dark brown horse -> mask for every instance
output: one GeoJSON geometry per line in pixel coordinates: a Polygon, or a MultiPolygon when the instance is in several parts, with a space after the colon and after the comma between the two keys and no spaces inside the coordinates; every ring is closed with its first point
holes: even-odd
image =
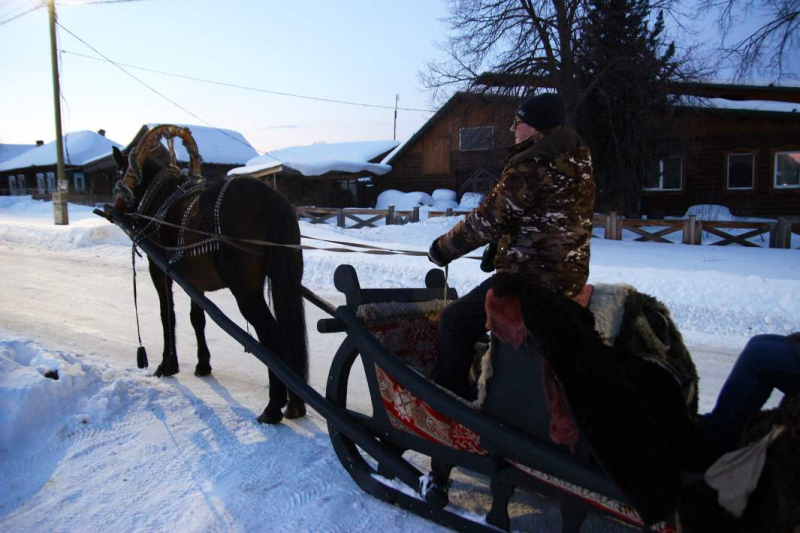
{"type": "MultiPolygon", "coordinates": [[[[114,152],[120,178],[116,188],[115,209],[132,217],[136,231],[134,241],[148,239],[163,249],[166,257],[196,288],[204,292],[227,288],[233,293],[241,313],[254,328],[261,344],[278,356],[298,375],[307,380],[308,366],[306,327],[301,288],[303,261],[301,249],[282,246],[259,246],[240,243],[232,239],[244,239],[291,245],[300,244],[300,233],[294,210],[284,196],[259,180],[245,177],[231,178],[219,183],[207,183],[199,177],[201,159],[189,130],[171,125],[162,125],[149,130],[127,158],[115,147],[114,152]],[[180,138],[191,157],[187,176],[176,166],[172,144],[175,137],[180,138]],[[275,314],[271,313],[264,296],[267,277],[275,314]],[[220,240],[213,235],[221,235],[232,240],[220,240]],[[169,152],[162,143],[164,139],[168,140],[169,152]]],[[[155,376],[170,376],[179,372],[175,338],[175,317],[172,295],[172,280],[150,260],[150,274],[159,296],[164,342],[163,358],[155,372],[155,376]]],[[[283,417],[282,408],[286,406],[285,414],[289,419],[305,416],[305,404],[270,371],[269,403],[257,420],[261,423],[278,423],[283,417]]],[[[204,376],[211,374],[210,355],[204,334],[205,312],[192,301],[190,319],[196,334],[198,359],[195,375],[204,376]]]]}

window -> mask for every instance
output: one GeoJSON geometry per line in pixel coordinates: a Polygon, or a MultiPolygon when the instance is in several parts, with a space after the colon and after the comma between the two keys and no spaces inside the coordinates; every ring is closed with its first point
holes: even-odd
{"type": "Polygon", "coordinates": [[[47,191],[46,190],[45,178],[43,173],[38,173],[36,174],[37,182],[37,190],[39,194],[43,194],[47,191]]]}
{"type": "Polygon", "coordinates": [[[775,160],[774,183],[775,188],[800,188],[800,151],[789,151],[785,152],[779,152],[775,153],[775,160]]]}
{"type": "Polygon", "coordinates": [[[8,176],[8,180],[9,194],[13,194],[15,193],[16,185],[16,176],[10,175],[12,176],[8,176]]]}
{"type": "Polygon", "coordinates": [[[84,173],[79,173],[77,172],[73,174],[73,188],[75,192],[85,192],[85,177],[84,173]]]}
{"type": "Polygon", "coordinates": [[[754,189],[755,154],[730,154],[727,158],[727,169],[728,173],[727,180],[727,188],[735,190],[738,189],[754,189]]]}
{"type": "Polygon", "coordinates": [[[20,195],[25,193],[26,185],[26,180],[25,175],[19,174],[18,176],[17,174],[16,185],[20,195]]]}
{"type": "Polygon", "coordinates": [[[47,184],[48,190],[52,192],[55,191],[56,187],[55,174],[52,172],[47,172],[47,184]]]}
{"type": "Polygon", "coordinates": [[[682,186],[682,157],[678,156],[664,157],[656,165],[654,171],[651,175],[647,176],[644,185],[644,190],[659,191],[674,191],[681,190],[682,186]]]}
{"type": "Polygon", "coordinates": [[[491,127],[463,128],[460,129],[460,151],[470,151],[489,150],[493,148],[494,128],[490,126],[491,127]]]}

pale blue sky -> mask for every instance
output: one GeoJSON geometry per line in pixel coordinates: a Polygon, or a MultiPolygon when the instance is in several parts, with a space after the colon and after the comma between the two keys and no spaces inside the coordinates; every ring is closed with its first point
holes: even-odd
{"type": "MultiPolygon", "coordinates": [[[[332,99],[393,106],[395,93],[400,93],[400,108],[431,109],[429,94],[420,87],[417,72],[440,54],[433,43],[445,37],[444,4],[438,0],[372,1],[365,0],[284,2],[261,0],[147,0],[125,3],[82,5],[77,0],[67,0],[57,6],[59,23],[115,62],[262,89],[332,99]]],[[[124,67],[138,78],[214,126],[240,131],[260,152],[290,145],[324,142],[392,139],[394,111],[299,99],[206,84],[124,67]]],[[[108,63],[66,53],[61,55],[62,114],[64,132],[105,129],[109,138],[126,145],[142,124],[153,122],[203,123],[160,97],[108,63]]],[[[32,143],[39,138],[47,142],[55,138],[47,11],[43,8],[0,26],[0,118],[0,143],[32,143]]],[[[406,139],[431,116],[430,112],[402,111],[398,112],[397,139],[406,139]]],[[[0,0],[0,22],[35,6],[39,0],[0,0]]],[[[59,27],[59,48],[93,57],[97,54],[59,27]]]]}
{"type": "MultiPolygon", "coordinates": [[[[439,20],[446,15],[447,3],[441,0],[307,0],[300,2],[270,0],[132,0],[128,2],[85,4],[103,0],[57,0],[60,24],[106,56],[119,63],[244,86],[321,98],[393,106],[395,93],[401,94],[399,107],[428,110],[433,106],[417,75],[428,62],[443,57],[434,44],[447,38],[447,25],[439,20]]],[[[126,70],[201,119],[196,118],[153,93],[109,63],[77,55],[97,56],[93,50],[59,27],[59,47],[68,52],[61,55],[62,112],[64,132],[105,129],[109,138],[126,145],[142,124],[157,122],[209,125],[240,131],[259,152],[300,144],[392,139],[393,110],[337,104],[248,91],[171,77],[126,66],[126,70]]],[[[38,139],[48,142],[55,138],[47,11],[44,7],[0,26],[0,143],[33,143],[38,139]]],[[[406,140],[433,114],[429,112],[399,111],[396,139],[406,140]]],[[[0,23],[39,4],[39,0],[0,0],[0,23]]],[[[691,38],[710,46],[718,41],[716,26],[705,21],[705,30],[691,38]]],[[[739,32],[755,24],[757,11],[736,21],[739,32]]],[[[698,20],[689,0],[683,5],[687,20],[698,20]]],[[[685,44],[687,35],[677,41],[685,44]]]]}

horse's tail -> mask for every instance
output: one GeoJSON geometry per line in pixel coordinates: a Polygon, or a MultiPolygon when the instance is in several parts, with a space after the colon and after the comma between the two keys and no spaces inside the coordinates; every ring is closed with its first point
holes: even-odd
{"type": "MultiPolygon", "coordinates": [[[[286,362],[304,381],[308,382],[308,362],[307,333],[305,319],[304,303],[302,293],[303,260],[302,251],[298,249],[286,248],[277,248],[274,254],[268,254],[269,259],[274,262],[271,266],[274,274],[270,281],[270,290],[277,322],[286,343],[287,353],[291,358],[286,362]]],[[[290,225],[292,229],[291,243],[300,244],[300,237],[299,228],[296,223],[290,225]]]]}

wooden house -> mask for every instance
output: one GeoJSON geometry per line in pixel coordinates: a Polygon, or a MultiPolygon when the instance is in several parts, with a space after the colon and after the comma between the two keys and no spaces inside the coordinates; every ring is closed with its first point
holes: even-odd
{"type": "MultiPolygon", "coordinates": [[[[194,125],[180,125],[191,131],[203,160],[201,172],[205,180],[214,181],[223,180],[229,171],[244,164],[249,160],[257,157],[258,153],[240,133],[235,131],[194,125]]],[[[110,149],[107,153],[86,163],[85,170],[92,179],[93,186],[98,195],[104,195],[105,201],[109,201],[116,181],[116,162],[110,149]]],[[[144,134],[158,124],[147,124],[142,126],[134,137],[122,151],[127,154],[138,144],[144,134]]],[[[188,167],[189,156],[180,141],[175,141],[175,148],[178,165],[182,168],[188,167]]],[[[168,155],[165,147],[163,157],[166,162],[168,155]]]]}
{"type": "Polygon", "coordinates": [[[764,87],[711,84],[679,84],[673,89],[678,94],[707,98],[710,105],[681,107],[676,110],[675,146],[679,148],[658,158],[660,173],[644,183],[641,200],[642,212],[657,217],[664,215],[683,215],[691,205],[712,204],[727,206],[736,216],[794,217],[800,219],[800,87],[764,87]]]}
{"type": "Polygon", "coordinates": [[[294,206],[337,207],[373,207],[375,197],[371,191],[373,180],[391,170],[389,166],[380,162],[401,143],[397,141],[359,141],[357,142],[325,143],[302,146],[293,146],[273,151],[251,160],[244,166],[230,171],[229,176],[244,175],[262,179],[284,194],[294,206]]]}
{"type": "MultiPolygon", "coordinates": [[[[0,162],[0,194],[27,194],[36,198],[49,199],[57,186],[57,152],[56,141],[46,144],[39,142],[33,147],[10,159],[0,162]]],[[[95,193],[95,183],[93,174],[88,168],[91,161],[106,154],[111,154],[112,147],[120,145],[106,138],[104,129],[97,132],[83,131],[70,133],[64,136],[64,158],[65,176],[68,183],[70,200],[86,203],[94,203],[95,193]]],[[[106,193],[105,187],[99,192],[106,193]]]]}
{"type": "Polygon", "coordinates": [[[464,192],[488,192],[500,176],[507,153],[507,149],[513,142],[513,135],[510,130],[514,112],[520,100],[512,97],[458,92],[441,108],[407,141],[383,162],[392,166],[391,172],[374,180],[375,196],[384,190],[394,189],[406,192],[418,191],[430,193],[437,189],[448,189],[457,191],[459,199],[464,192]]]}
{"type": "MultiPolygon", "coordinates": [[[[667,215],[683,215],[691,205],[714,204],[727,206],[737,216],[800,217],[800,88],[743,86],[710,84],[675,84],[672,90],[677,94],[704,98],[702,105],[680,107],[676,111],[675,127],[671,144],[676,147],[671,153],[654,154],[654,166],[658,169],[648,178],[642,176],[641,212],[655,219],[667,215]]],[[[514,141],[508,129],[519,99],[457,92],[419,131],[385,161],[392,166],[392,171],[375,180],[377,193],[389,189],[430,192],[438,188],[452,189],[462,193],[472,187],[480,188],[479,176],[499,178],[508,146],[514,141]]]]}

